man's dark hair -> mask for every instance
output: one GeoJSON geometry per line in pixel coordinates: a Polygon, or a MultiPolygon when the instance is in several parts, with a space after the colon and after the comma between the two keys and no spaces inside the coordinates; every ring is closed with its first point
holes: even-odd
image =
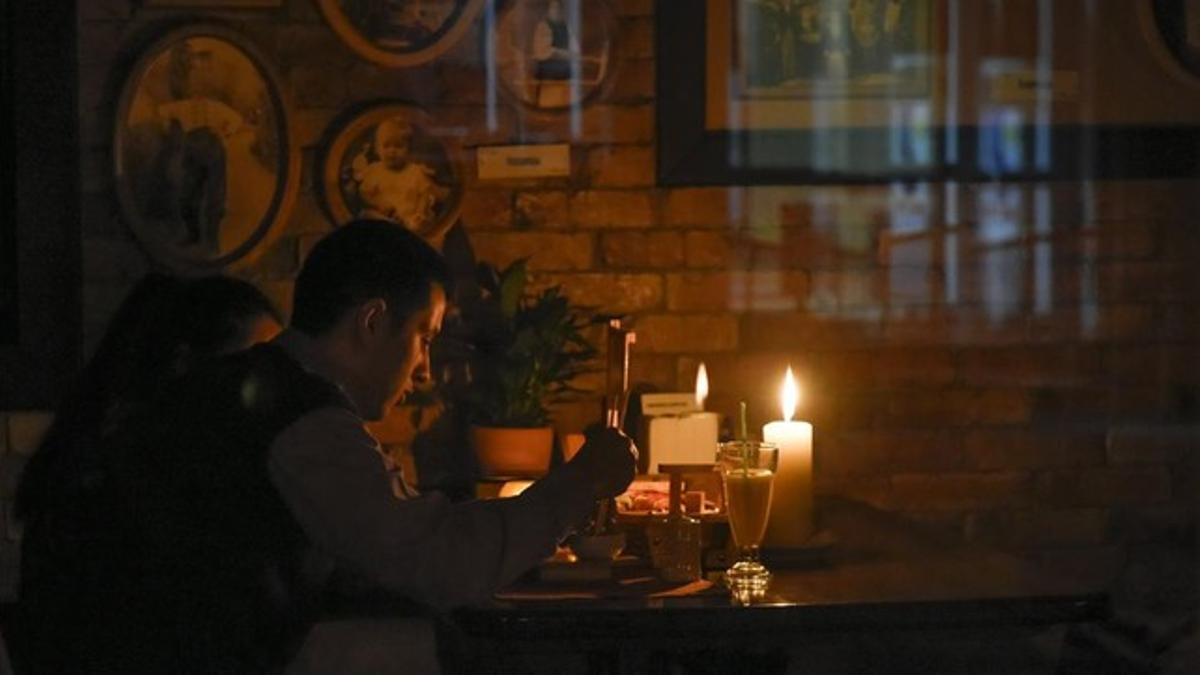
{"type": "Polygon", "coordinates": [[[440,254],[420,237],[393,223],[376,220],[355,220],[340,228],[317,243],[305,261],[296,282],[291,326],[312,336],[321,335],[333,327],[346,311],[372,298],[385,298],[396,320],[400,322],[428,305],[433,284],[437,284],[448,290],[450,279],[448,267],[440,254]]]}

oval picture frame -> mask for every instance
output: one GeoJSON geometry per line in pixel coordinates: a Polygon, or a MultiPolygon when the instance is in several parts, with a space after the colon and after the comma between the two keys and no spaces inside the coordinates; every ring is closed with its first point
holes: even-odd
{"type": "Polygon", "coordinates": [[[431,119],[422,109],[407,103],[383,101],[355,111],[332,125],[321,160],[321,193],[327,212],[336,225],[340,225],[356,218],[372,218],[396,222],[436,245],[455,222],[461,209],[464,187],[464,173],[457,146],[447,142],[432,131],[431,119]]]}
{"type": "Polygon", "coordinates": [[[155,260],[178,272],[201,274],[252,263],[279,234],[295,200],[300,178],[300,155],[287,115],[288,101],[272,68],[250,41],[224,25],[194,24],[168,31],[142,51],[122,85],[115,121],[112,151],[116,191],[121,215],[140,243],[155,260]]]}
{"type": "Polygon", "coordinates": [[[611,85],[617,62],[617,15],[606,0],[567,2],[560,0],[510,0],[501,11],[490,28],[492,35],[484,44],[485,60],[496,72],[505,92],[527,109],[550,113],[560,112],[592,102],[603,95],[611,85]]]}
{"type": "Polygon", "coordinates": [[[439,0],[421,3],[411,2],[397,3],[398,9],[389,8],[389,3],[374,0],[315,0],[326,21],[337,35],[354,51],[362,57],[377,64],[392,68],[410,67],[432,60],[446,51],[461,39],[482,8],[485,0],[439,0]]]}
{"type": "Polygon", "coordinates": [[[1145,31],[1150,34],[1151,48],[1157,58],[1164,63],[1175,77],[1189,81],[1192,85],[1200,85],[1200,10],[1181,0],[1154,0],[1136,4],[1145,31]]]}

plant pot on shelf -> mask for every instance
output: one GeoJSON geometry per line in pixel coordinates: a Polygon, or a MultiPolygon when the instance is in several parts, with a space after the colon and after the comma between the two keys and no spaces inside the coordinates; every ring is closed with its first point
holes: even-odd
{"type": "Polygon", "coordinates": [[[553,427],[527,428],[511,428],[472,426],[470,433],[471,441],[482,475],[486,477],[539,477],[547,473],[550,465],[554,434],[553,427]]]}

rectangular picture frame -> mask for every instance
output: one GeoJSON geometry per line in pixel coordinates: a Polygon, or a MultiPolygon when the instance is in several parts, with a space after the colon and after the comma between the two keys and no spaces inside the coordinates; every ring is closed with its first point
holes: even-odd
{"type": "MultiPolygon", "coordinates": [[[[1027,103],[988,98],[1005,95],[1027,76],[1028,70],[990,72],[987,61],[1006,65],[972,41],[953,44],[951,31],[975,36],[986,19],[980,6],[936,0],[911,0],[913,7],[926,7],[927,38],[909,42],[910,52],[899,57],[925,61],[932,80],[928,89],[882,100],[864,88],[827,89],[788,85],[785,98],[766,112],[747,106],[738,84],[746,82],[746,44],[756,41],[753,31],[745,31],[747,8],[806,4],[779,0],[656,0],[657,183],[663,186],[827,184],[870,184],[925,181],[1006,181],[1193,177],[1200,172],[1200,124],[1182,124],[1148,112],[1136,117],[1094,119],[1081,110],[1080,100],[1054,101],[1050,123],[1007,113],[1027,103]],[[955,106],[944,104],[954,96],[955,106]]],[[[1070,78],[1087,64],[1067,64],[1062,83],[1055,71],[1054,92],[1070,92],[1070,78]]],[[[1102,81],[1103,90],[1084,94],[1107,99],[1135,86],[1102,81]]],[[[1056,45],[1055,69],[1061,68],[1058,54],[1078,47],[1065,36],[1056,45]]],[[[1036,27],[1038,16],[1019,16],[1013,20],[1036,27]]],[[[1128,8],[1119,10],[1121,22],[1135,23],[1128,8]]],[[[850,1],[816,4],[849,9],[850,1]]],[[[1101,30],[1112,30],[1113,17],[1105,17],[1101,30]]],[[[1103,69],[1112,60],[1109,54],[1098,54],[1103,69]]],[[[1153,50],[1155,45],[1138,45],[1139,50],[1153,50]]]]}

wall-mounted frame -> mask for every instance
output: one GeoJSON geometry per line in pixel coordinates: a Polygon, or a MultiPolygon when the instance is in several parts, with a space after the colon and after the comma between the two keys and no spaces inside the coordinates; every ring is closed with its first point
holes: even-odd
{"type": "Polygon", "coordinates": [[[485,58],[508,94],[523,105],[536,111],[559,111],[583,104],[601,96],[611,81],[616,62],[616,37],[618,32],[615,13],[605,0],[512,0],[503,7],[488,30],[491,38],[484,41],[485,58]]]}
{"type": "Polygon", "coordinates": [[[435,244],[456,221],[462,203],[464,176],[458,145],[434,134],[429,116],[417,107],[402,103],[387,102],[352,111],[332,125],[322,156],[322,195],[330,217],[339,225],[355,218],[375,218],[397,222],[435,244]]]}
{"type": "Polygon", "coordinates": [[[753,2],[749,0],[710,0],[682,4],[661,0],[657,4],[659,172],[662,183],[853,182],[927,174],[935,164],[943,94],[941,73],[945,18],[938,0],[753,2]]]}
{"type": "Polygon", "coordinates": [[[484,0],[439,0],[432,2],[385,2],[378,0],[314,0],[320,8],[327,22],[345,43],[363,58],[386,67],[409,67],[434,59],[458,42],[466,32],[484,4],[484,0]]]}
{"type": "Polygon", "coordinates": [[[1186,0],[1152,0],[1152,2],[1138,3],[1144,28],[1151,40],[1160,48],[1156,51],[1162,60],[1169,61],[1169,67],[1178,69],[1191,78],[1193,82],[1200,83],[1200,5],[1186,0]]]}
{"type": "Polygon", "coordinates": [[[144,248],[159,262],[181,272],[204,272],[248,264],[261,254],[285,224],[299,185],[300,157],[289,126],[287,100],[271,67],[249,41],[225,26],[195,23],[169,32],[144,51],[125,80],[116,116],[113,149],[117,193],[123,217],[144,248]]]}
{"type": "MultiPolygon", "coordinates": [[[[656,90],[658,182],[662,185],[842,184],[926,180],[1028,180],[1194,176],[1200,173],[1200,125],[1175,119],[1184,117],[1177,107],[1116,105],[1121,87],[1146,86],[1163,78],[1163,72],[1130,72],[1120,83],[1111,75],[1129,56],[1098,51],[1099,41],[1067,30],[1080,3],[959,3],[942,0],[701,0],[695,2],[656,1],[656,90]],[[988,31],[988,12],[1021,12],[1004,32],[988,31]],[[1042,27],[1052,28],[1050,57],[1037,51],[1042,27]],[[814,25],[820,47],[805,47],[804,32],[814,25]],[[1048,62],[1054,82],[1041,80],[1048,62]],[[1075,99],[1062,94],[1078,84],[1075,99]]],[[[1137,3],[1103,3],[1088,30],[1115,31],[1141,59],[1150,50],[1125,24],[1136,25],[1137,3]]]]}

